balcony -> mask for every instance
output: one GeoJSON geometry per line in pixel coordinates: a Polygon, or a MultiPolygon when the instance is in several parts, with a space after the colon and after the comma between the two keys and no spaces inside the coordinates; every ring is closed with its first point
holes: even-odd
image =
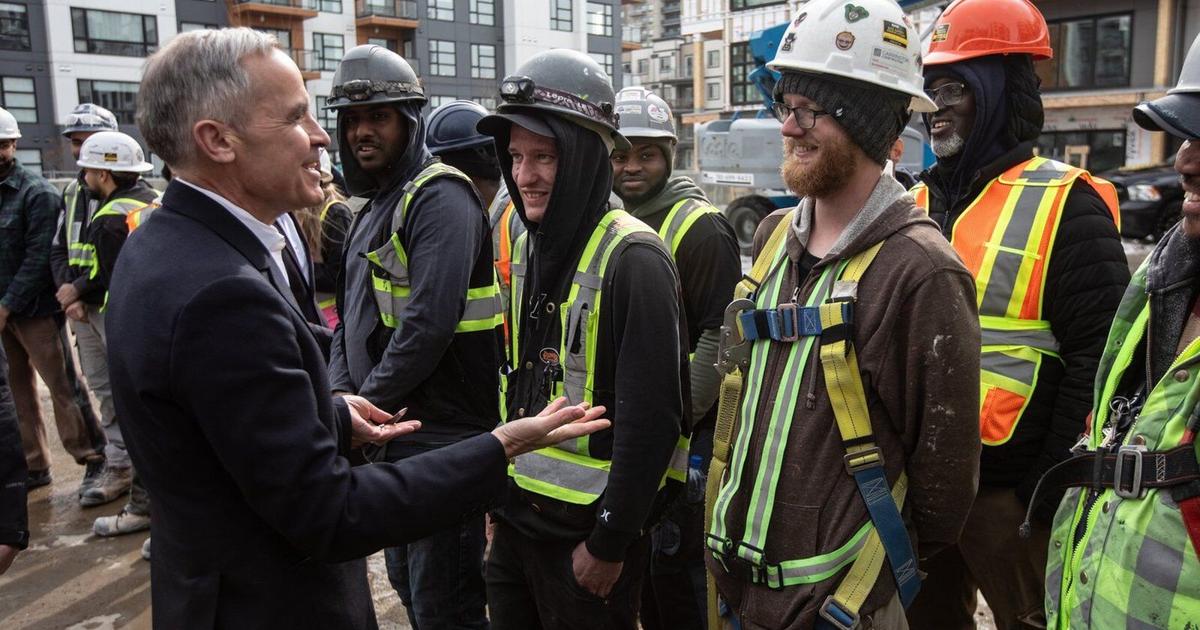
{"type": "Polygon", "coordinates": [[[415,29],[419,26],[417,1],[413,0],[356,0],[356,27],[382,27],[404,29],[415,29]]]}
{"type": "Polygon", "coordinates": [[[277,16],[292,18],[300,18],[304,19],[318,17],[318,7],[317,0],[233,0],[231,11],[231,18],[240,18],[251,14],[277,16]]]}
{"type": "Polygon", "coordinates": [[[625,25],[622,29],[622,51],[631,51],[641,49],[643,45],[645,34],[641,27],[625,25]]]}

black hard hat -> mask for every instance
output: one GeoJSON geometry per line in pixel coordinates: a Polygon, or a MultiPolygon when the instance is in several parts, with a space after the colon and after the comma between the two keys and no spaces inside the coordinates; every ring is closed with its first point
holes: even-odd
{"type": "Polygon", "coordinates": [[[500,85],[501,102],[495,114],[484,118],[477,127],[484,134],[495,135],[511,123],[529,127],[521,122],[531,114],[554,114],[608,137],[618,148],[629,149],[629,141],[619,133],[619,117],[614,110],[615,96],[610,77],[594,59],[580,52],[566,49],[554,49],[536,54],[519,67],[514,74],[505,78],[500,85]]]}
{"type": "Polygon", "coordinates": [[[1193,42],[1182,66],[1179,79],[1176,86],[1168,91],[1166,95],[1153,101],[1143,102],[1134,108],[1132,116],[1136,124],[1151,131],[1164,131],[1179,138],[1187,140],[1200,138],[1200,35],[1193,42]]]}
{"type": "Polygon", "coordinates": [[[380,103],[415,102],[419,107],[427,101],[419,78],[410,65],[403,57],[381,46],[368,44],[355,47],[346,53],[339,64],[332,81],[333,86],[324,109],[334,110],[349,106],[380,103]]]}
{"type": "Polygon", "coordinates": [[[426,145],[435,156],[448,152],[487,146],[493,142],[492,138],[478,132],[476,126],[480,120],[488,115],[487,109],[474,101],[464,100],[456,100],[439,107],[432,111],[427,120],[427,128],[426,145]]]}

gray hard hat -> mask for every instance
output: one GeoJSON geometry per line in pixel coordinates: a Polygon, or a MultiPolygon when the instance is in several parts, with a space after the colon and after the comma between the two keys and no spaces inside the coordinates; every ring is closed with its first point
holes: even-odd
{"type": "Polygon", "coordinates": [[[1186,139],[1200,138],[1200,36],[1196,37],[1190,48],[1181,70],[1180,76],[1176,86],[1168,91],[1166,96],[1137,105],[1133,110],[1133,119],[1140,127],[1153,131],[1164,131],[1174,136],[1186,139]]]}
{"type": "Polygon", "coordinates": [[[381,103],[413,102],[422,107],[426,101],[424,89],[415,71],[403,57],[381,46],[368,44],[355,47],[346,53],[340,62],[332,80],[333,85],[324,109],[335,110],[350,106],[381,103]]]}
{"type": "Polygon", "coordinates": [[[629,138],[664,138],[677,139],[670,108],[664,100],[646,88],[639,86],[624,88],[617,93],[615,111],[620,117],[622,134],[629,138]]]}
{"type": "Polygon", "coordinates": [[[497,107],[497,113],[486,117],[478,124],[479,131],[493,136],[513,122],[541,134],[533,127],[539,115],[554,114],[596,132],[618,148],[627,150],[631,145],[619,130],[619,118],[614,109],[615,96],[610,77],[594,59],[580,52],[566,49],[553,49],[536,54],[519,67],[514,74],[505,78],[500,85],[501,104],[497,107]]]}
{"type": "Polygon", "coordinates": [[[81,103],[75,107],[66,120],[62,135],[67,136],[76,132],[119,131],[118,123],[112,112],[107,109],[92,103],[81,103]]]}

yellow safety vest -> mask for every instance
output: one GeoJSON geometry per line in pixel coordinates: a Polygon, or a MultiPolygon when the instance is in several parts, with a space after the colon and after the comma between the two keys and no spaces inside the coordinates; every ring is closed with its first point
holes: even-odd
{"type": "Polygon", "coordinates": [[[157,209],[161,207],[161,198],[160,198],[138,209],[130,211],[126,216],[126,222],[129,232],[132,233],[150,218],[150,217],[157,209]]]}
{"type": "MultiPolygon", "coordinates": [[[[400,232],[404,227],[410,205],[420,187],[435,177],[457,177],[471,185],[469,177],[453,167],[437,161],[424,169],[404,187],[404,196],[393,212],[390,239],[379,248],[365,255],[371,266],[373,291],[382,322],[386,327],[394,329],[400,326],[399,315],[411,300],[411,288],[408,269],[408,255],[401,241],[400,232]]],[[[493,273],[487,284],[467,288],[465,307],[455,333],[479,332],[501,326],[503,318],[499,286],[493,273]]]]}
{"type": "MultiPolygon", "coordinates": [[[[561,322],[561,338],[559,350],[563,372],[562,382],[556,382],[550,398],[565,396],[572,403],[593,402],[596,356],[604,278],[611,268],[608,263],[620,244],[634,241],[663,245],[650,228],[624,211],[616,209],[609,211],[596,226],[579,260],[566,301],[557,308],[561,322]]],[[[517,457],[509,467],[509,474],[519,486],[527,490],[569,503],[587,505],[597,500],[606,488],[611,461],[590,456],[588,435],[517,457]]],[[[512,333],[509,344],[512,357],[519,357],[520,304],[527,271],[527,233],[517,238],[513,246],[510,318],[512,333]]],[[[689,440],[682,436],[677,443],[663,482],[668,478],[685,482],[689,440]]]]}
{"type": "Polygon", "coordinates": [[[83,226],[85,221],[90,221],[99,203],[94,199],[88,199],[87,217],[76,217],[76,207],[82,186],[77,178],[68,183],[64,191],[65,203],[65,226],[66,244],[68,251],[68,264],[89,277],[95,275],[96,257],[94,248],[83,241],[83,226]]]}
{"type": "MultiPolygon", "coordinates": [[[[1046,356],[1060,361],[1057,341],[1043,315],[1043,295],[1054,241],[1068,194],[1075,181],[1082,178],[1101,196],[1119,227],[1118,195],[1112,184],[1076,167],[1039,156],[1012,167],[990,182],[954,223],[950,243],[975,279],[982,336],[980,395],[980,424],[982,443],[993,446],[1009,441],[1036,387],[1038,370],[1046,356]]],[[[920,183],[911,191],[919,207],[929,210],[929,190],[920,183]]]]}
{"type": "Polygon", "coordinates": [[[674,260],[676,260],[677,251],[689,230],[703,215],[721,212],[716,208],[697,199],[688,198],[680,201],[673,205],[659,229],[659,235],[667,246],[674,260]]]}

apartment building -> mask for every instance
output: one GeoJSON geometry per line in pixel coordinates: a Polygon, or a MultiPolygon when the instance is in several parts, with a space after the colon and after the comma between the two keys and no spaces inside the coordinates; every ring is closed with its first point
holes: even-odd
{"type": "Polygon", "coordinates": [[[621,83],[621,0],[125,0],[118,5],[110,0],[0,0],[0,105],[12,110],[22,124],[21,160],[52,175],[74,172],[68,144],[59,137],[60,123],[78,102],[93,101],[114,111],[124,131],[142,141],[133,119],[143,59],[180,31],[242,25],[273,34],[302,71],[320,123],[335,137],[336,117],[323,109],[338,62],[347,50],[359,44],[375,43],[404,55],[424,80],[430,109],[460,97],[475,100],[490,108],[496,105],[497,85],[507,72],[536,52],[557,46],[588,52],[621,83]]]}

